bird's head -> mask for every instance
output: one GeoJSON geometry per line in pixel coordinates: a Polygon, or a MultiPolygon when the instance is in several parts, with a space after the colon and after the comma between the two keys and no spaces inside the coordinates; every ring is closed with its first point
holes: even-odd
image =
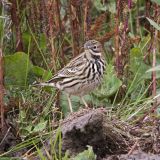
{"type": "Polygon", "coordinates": [[[100,42],[96,40],[91,40],[87,41],[84,45],[84,49],[85,51],[89,51],[91,54],[91,55],[99,57],[103,56],[102,55],[102,46],[100,42]]]}

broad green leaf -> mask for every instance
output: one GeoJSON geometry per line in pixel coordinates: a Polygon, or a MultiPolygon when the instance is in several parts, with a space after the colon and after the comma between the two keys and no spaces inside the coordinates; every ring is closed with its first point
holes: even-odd
{"type": "Polygon", "coordinates": [[[16,54],[4,56],[4,62],[5,78],[5,84],[8,85],[16,85],[23,86],[27,84],[28,80],[28,75],[31,70],[32,66],[33,66],[29,59],[28,55],[23,52],[17,52],[16,54]]]}
{"type": "Polygon", "coordinates": [[[156,4],[160,5],[160,0],[150,0],[153,2],[158,3],[156,4]]]}
{"type": "Polygon", "coordinates": [[[29,56],[23,52],[18,52],[12,55],[10,55],[4,56],[4,60],[5,76],[5,85],[21,86],[25,86],[29,84],[31,84],[36,80],[35,77],[36,76],[40,76],[45,81],[52,77],[52,73],[40,67],[36,66],[33,65],[29,59],[29,56]]]}
{"type": "Polygon", "coordinates": [[[138,74],[137,75],[137,79],[145,78],[146,79],[150,79],[151,77],[151,73],[146,73],[146,71],[151,67],[147,65],[146,65],[143,60],[143,55],[140,48],[133,48],[132,50],[131,48],[130,59],[130,71],[135,74],[132,75],[138,74]]]}
{"type": "Polygon", "coordinates": [[[41,78],[45,81],[51,78],[52,77],[52,73],[51,72],[44,69],[38,66],[33,66],[32,68],[32,72],[37,76],[43,77],[41,78]]]}
{"type": "Polygon", "coordinates": [[[24,32],[22,35],[23,41],[23,43],[26,47],[27,48],[29,43],[31,42],[29,42],[31,38],[31,36],[28,32],[24,32]]]}
{"type": "Polygon", "coordinates": [[[160,25],[155,22],[149,18],[147,16],[147,19],[153,27],[160,31],[160,25]]]}
{"type": "Polygon", "coordinates": [[[93,94],[97,96],[95,97],[99,97],[101,99],[108,97],[112,95],[118,91],[118,90],[122,84],[121,80],[117,78],[116,74],[114,70],[114,66],[110,64],[110,65],[107,66],[106,73],[108,74],[105,74],[104,79],[100,88],[95,91],[93,91],[93,94]]]}
{"type": "Polygon", "coordinates": [[[146,72],[150,67],[150,66],[144,63],[143,57],[143,53],[142,53],[140,48],[136,47],[134,48],[132,48],[130,52],[130,63],[129,67],[131,75],[130,73],[130,79],[128,79],[128,85],[129,87],[128,94],[131,94],[131,100],[135,100],[136,98],[143,89],[145,92],[146,87],[144,87],[145,80],[148,79],[150,80],[151,78],[151,72],[146,73],[146,72]]]}
{"type": "Polygon", "coordinates": [[[76,157],[72,158],[72,160],[96,160],[96,155],[95,155],[91,146],[88,146],[88,150],[83,151],[83,152],[78,154],[76,157]]]}

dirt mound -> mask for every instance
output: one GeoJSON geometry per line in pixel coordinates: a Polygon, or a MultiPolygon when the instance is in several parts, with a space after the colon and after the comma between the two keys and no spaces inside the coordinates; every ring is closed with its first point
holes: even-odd
{"type": "MultiPolygon", "coordinates": [[[[74,113],[70,114],[67,118],[60,122],[60,126],[62,134],[62,152],[64,155],[67,150],[72,158],[74,156],[87,149],[87,146],[92,146],[93,150],[97,157],[97,160],[139,160],[143,159],[150,160],[160,160],[160,135],[159,120],[154,120],[149,118],[145,123],[136,125],[131,125],[125,122],[120,121],[114,117],[114,118],[109,117],[106,109],[102,108],[97,109],[84,109],[74,113]]],[[[56,132],[54,132],[52,137],[51,135],[48,140],[46,140],[43,144],[42,152],[44,156],[48,157],[48,153],[51,157],[52,152],[52,148],[56,138],[56,132]]],[[[29,159],[40,159],[37,157],[29,156],[29,159]]]]}
{"type": "Polygon", "coordinates": [[[63,152],[69,151],[71,156],[75,155],[87,149],[88,145],[93,147],[94,152],[97,156],[97,159],[102,159],[108,157],[107,159],[112,157],[113,154],[116,158],[125,160],[129,159],[129,160],[133,159],[138,160],[138,157],[148,157],[148,159],[152,159],[152,157],[155,157],[155,160],[158,158],[160,159],[159,155],[160,153],[160,134],[158,125],[159,121],[155,123],[148,122],[143,125],[130,125],[117,119],[112,119],[107,116],[107,112],[103,107],[98,109],[93,109],[81,110],[75,113],[70,114],[66,119],[62,121],[61,125],[62,133],[62,139],[63,143],[62,148],[63,152]],[[158,155],[151,155],[147,153],[151,153],[150,152],[158,155]]]}
{"type": "Polygon", "coordinates": [[[119,154],[126,153],[128,149],[129,143],[130,145],[129,138],[126,134],[126,133],[121,130],[117,129],[111,121],[107,119],[106,112],[107,111],[102,108],[98,109],[86,110],[82,110],[72,115],[70,115],[67,119],[62,122],[63,148],[62,146],[63,151],[64,151],[68,150],[70,154],[75,155],[80,152],[81,152],[87,148],[87,145],[92,146],[95,154],[99,157],[103,157],[107,154],[114,154],[112,153],[119,154]]]}

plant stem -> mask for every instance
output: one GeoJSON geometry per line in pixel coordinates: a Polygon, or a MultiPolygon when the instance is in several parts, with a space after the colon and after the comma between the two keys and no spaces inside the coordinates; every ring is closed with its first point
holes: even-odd
{"type": "Polygon", "coordinates": [[[0,47],[0,111],[1,115],[0,113],[1,119],[1,124],[0,128],[2,129],[4,125],[4,101],[3,103],[4,92],[3,77],[4,76],[3,73],[3,57],[2,50],[0,47]]]}

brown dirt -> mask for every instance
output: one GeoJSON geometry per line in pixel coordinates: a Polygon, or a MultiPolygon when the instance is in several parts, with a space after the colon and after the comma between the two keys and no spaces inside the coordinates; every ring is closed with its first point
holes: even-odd
{"type": "Polygon", "coordinates": [[[81,110],[81,111],[71,115],[67,119],[62,122],[63,148],[62,146],[63,150],[64,151],[68,150],[72,155],[76,155],[77,153],[81,152],[86,149],[87,145],[89,145],[93,147],[94,152],[99,158],[99,156],[103,157],[107,154],[111,154],[116,153],[114,154],[126,153],[129,144],[128,141],[129,139],[123,131],[121,132],[115,128],[113,124],[107,118],[105,112],[107,111],[102,108],[99,109],[85,110],[81,110]]]}
{"type": "MultiPolygon", "coordinates": [[[[7,152],[10,148],[15,146],[21,142],[21,138],[17,135],[17,132],[14,127],[13,127],[6,122],[5,121],[3,129],[0,130],[0,155],[4,153],[5,152],[7,152]]],[[[24,149],[20,151],[19,152],[10,154],[9,156],[13,156],[20,157],[22,154],[23,153],[27,151],[27,149],[24,149]]]]}
{"type": "MultiPolygon", "coordinates": [[[[143,159],[150,160],[160,160],[160,138],[159,131],[156,124],[150,126],[145,124],[144,126],[133,126],[115,119],[116,118],[110,119],[107,116],[107,112],[103,107],[98,109],[93,109],[81,110],[75,113],[70,114],[66,119],[61,122],[62,136],[63,145],[62,146],[63,153],[69,150],[70,156],[74,156],[86,149],[88,145],[92,146],[94,152],[97,156],[97,160],[139,160],[143,159]],[[153,153],[152,155],[149,153],[153,153]]],[[[49,142],[47,142],[45,149],[49,147],[49,142]]]]}
{"type": "MultiPolygon", "coordinates": [[[[63,144],[62,147],[62,152],[64,153],[67,151],[69,151],[70,156],[74,156],[83,151],[86,150],[88,145],[93,147],[93,151],[97,156],[97,160],[143,160],[141,159],[148,160],[160,160],[160,127],[158,119],[153,121],[153,119],[149,118],[142,124],[134,125],[130,125],[117,119],[114,116],[112,119],[107,116],[107,112],[103,107],[98,109],[84,109],[77,112],[70,114],[65,120],[61,121],[62,139],[63,144]]],[[[46,140],[45,144],[42,150],[43,154],[47,156],[46,150],[50,153],[50,140],[46,140]]],[[[7,138],[2,145],[5,146],[9,144],[7,138]]],[[[55,134],[53,134],[53,142],[55,138],[55,134]]],[[[40,159],[33,157],[29,159],[40,159]]]]}

